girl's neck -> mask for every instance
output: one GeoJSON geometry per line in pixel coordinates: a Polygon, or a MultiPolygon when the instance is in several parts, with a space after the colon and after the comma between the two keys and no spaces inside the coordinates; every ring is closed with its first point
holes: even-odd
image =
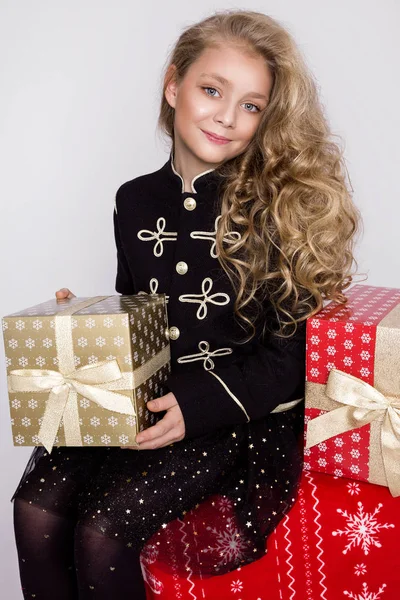
{"type": "Polygon", "coordinates": [[[175,148],[175,150],[171,151],[172,161],[172,166],[177,175],[179,175],[183,182],[184,188],[184,192],[192,192],[192,182],[200,175],[215,170],[217,165],[203,162],[191,157],[175,148]]]}

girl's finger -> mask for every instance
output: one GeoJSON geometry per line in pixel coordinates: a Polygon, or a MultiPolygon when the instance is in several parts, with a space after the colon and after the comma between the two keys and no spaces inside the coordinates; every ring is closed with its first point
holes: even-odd
{"type": "Polygon", "coordinates": [[[70,298],[77,297],[67,288],[61,288],[60,290],[56,291],[55,296],[56,294],[56,298],[64,299],[65,298],[72,299],[70,298]]]}
{"type": "Polygon", "coordinates": [[[150,442],[153,440],[158,439],[165,436],[172,437],[174,429],[176,428],[177,424],[174,418],[168,417],[168,411],[165,416],[153,426],[145,429],[145,430],[138,433],[135,441],[141,444],[145,442],[150,442]]]}
{"type": "Polygon", "coordinates": [[[171,437],[171,432],[164,435],[145,442],[140,442],[140,446],[136,449],[141,450],[148,450],[160,448],[169,445],[178,441],[175,437],[171,437]]]}

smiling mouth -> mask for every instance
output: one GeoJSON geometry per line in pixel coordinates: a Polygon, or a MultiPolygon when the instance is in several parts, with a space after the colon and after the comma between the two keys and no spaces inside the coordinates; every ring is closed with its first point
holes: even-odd
{"type": "Polygon", "coordinates": [[[221,143],[226,143],[231,141],[230,139],[220,136],[218,136],[214,134],[211,132],[204,130],[202,130],[205,135],[211,139],[221,143]]]}

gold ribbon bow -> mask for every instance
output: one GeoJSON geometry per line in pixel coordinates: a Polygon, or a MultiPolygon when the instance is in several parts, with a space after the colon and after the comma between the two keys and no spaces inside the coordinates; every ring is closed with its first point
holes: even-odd
{"type": "Polygon", "coordinates": [[[400,495],[400,396],[385,395],[369,384],[358,378],[337,369],[332,369],[329,374],[326,386],[325,392],[328,397],[346,406],[336,408],[311,420],[307,424],[306,449],[330,438],[345,432],[379,420],[381,422],[380,433],[381,450],[387,483],[391,493],[395,497],[400,495]]]}
{"type": "Polygon", "coordinates": [[[128,373],[122,373],[116,359],[91,364],[75,369],[74,358],[71,315],[81,310],[105,299],[110,296],[102,296],[75,303],[55,315],[55,334],[59,371],[39,369],[19,369],[10,371],[8,378],[8,388],[10,392],[50,392],[38,436],[39,440],[50,454],[60,425],[63,418],[66,446],[83,446],[79,423],[77,395],[79,394],[93,401],[105,409],[123,414],[135,416],[136,414],[130,397],[112,390],[133,390],[170,360],[169,346],[167,346],[143,365],[128,373]]]}
{"type": "Polygon", "coordinates": [[[31,369],[12,370],[9,375],[9,389],[13,392],[50,392],[43,417],[38,436],[40,441],[50,454],[62,419],[63,418],[66,446],[82,446],[82,442],[79,424],[77,393],[95,402],[100,406],[108,410],[128,415],[137,415],[129,397],[91,384],[103,384],[117,380],[120,380],[120,389],[130,389],[132,380],[131,373],[122,375],[120,368],[115,359],[91,365],[86,365],[66,375],[53,370],[31,369]]]}

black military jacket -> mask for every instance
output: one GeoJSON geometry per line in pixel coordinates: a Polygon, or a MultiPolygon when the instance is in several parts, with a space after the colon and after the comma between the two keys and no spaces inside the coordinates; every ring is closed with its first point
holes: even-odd
{"type": "MultiPolygon", "coordinates": [[[[186,438],[203,435],[219,428],[264,418],[279,405],[304,396],[305,369],[305,326],[299,326],[297,334],[287,342],[269,334],[264,340],[259,336],[245,344],[237,343],[246,337],[245,332],[233,318],[234,288],[216,256],[215,234],[220,212],[218,188],[222,178],[213,170],[204,171],[191,181],[192,192],[185,192],[183,179],[175,170],[171,153],[168,161],[157,171],[137,177],[121,185],[116,194],[114,213],[114,227],[117,252],[117,272],[115,288],[117,292],[126,295],[142,293],[165,293],[167,301],[168,329],[171,351],[171,372],[165,387],[174,393],[182,411],[186,428],[186,438]]],[[[226,243],[238,236],[238,232],[230,232],[225,239],[226,243]]]]}

